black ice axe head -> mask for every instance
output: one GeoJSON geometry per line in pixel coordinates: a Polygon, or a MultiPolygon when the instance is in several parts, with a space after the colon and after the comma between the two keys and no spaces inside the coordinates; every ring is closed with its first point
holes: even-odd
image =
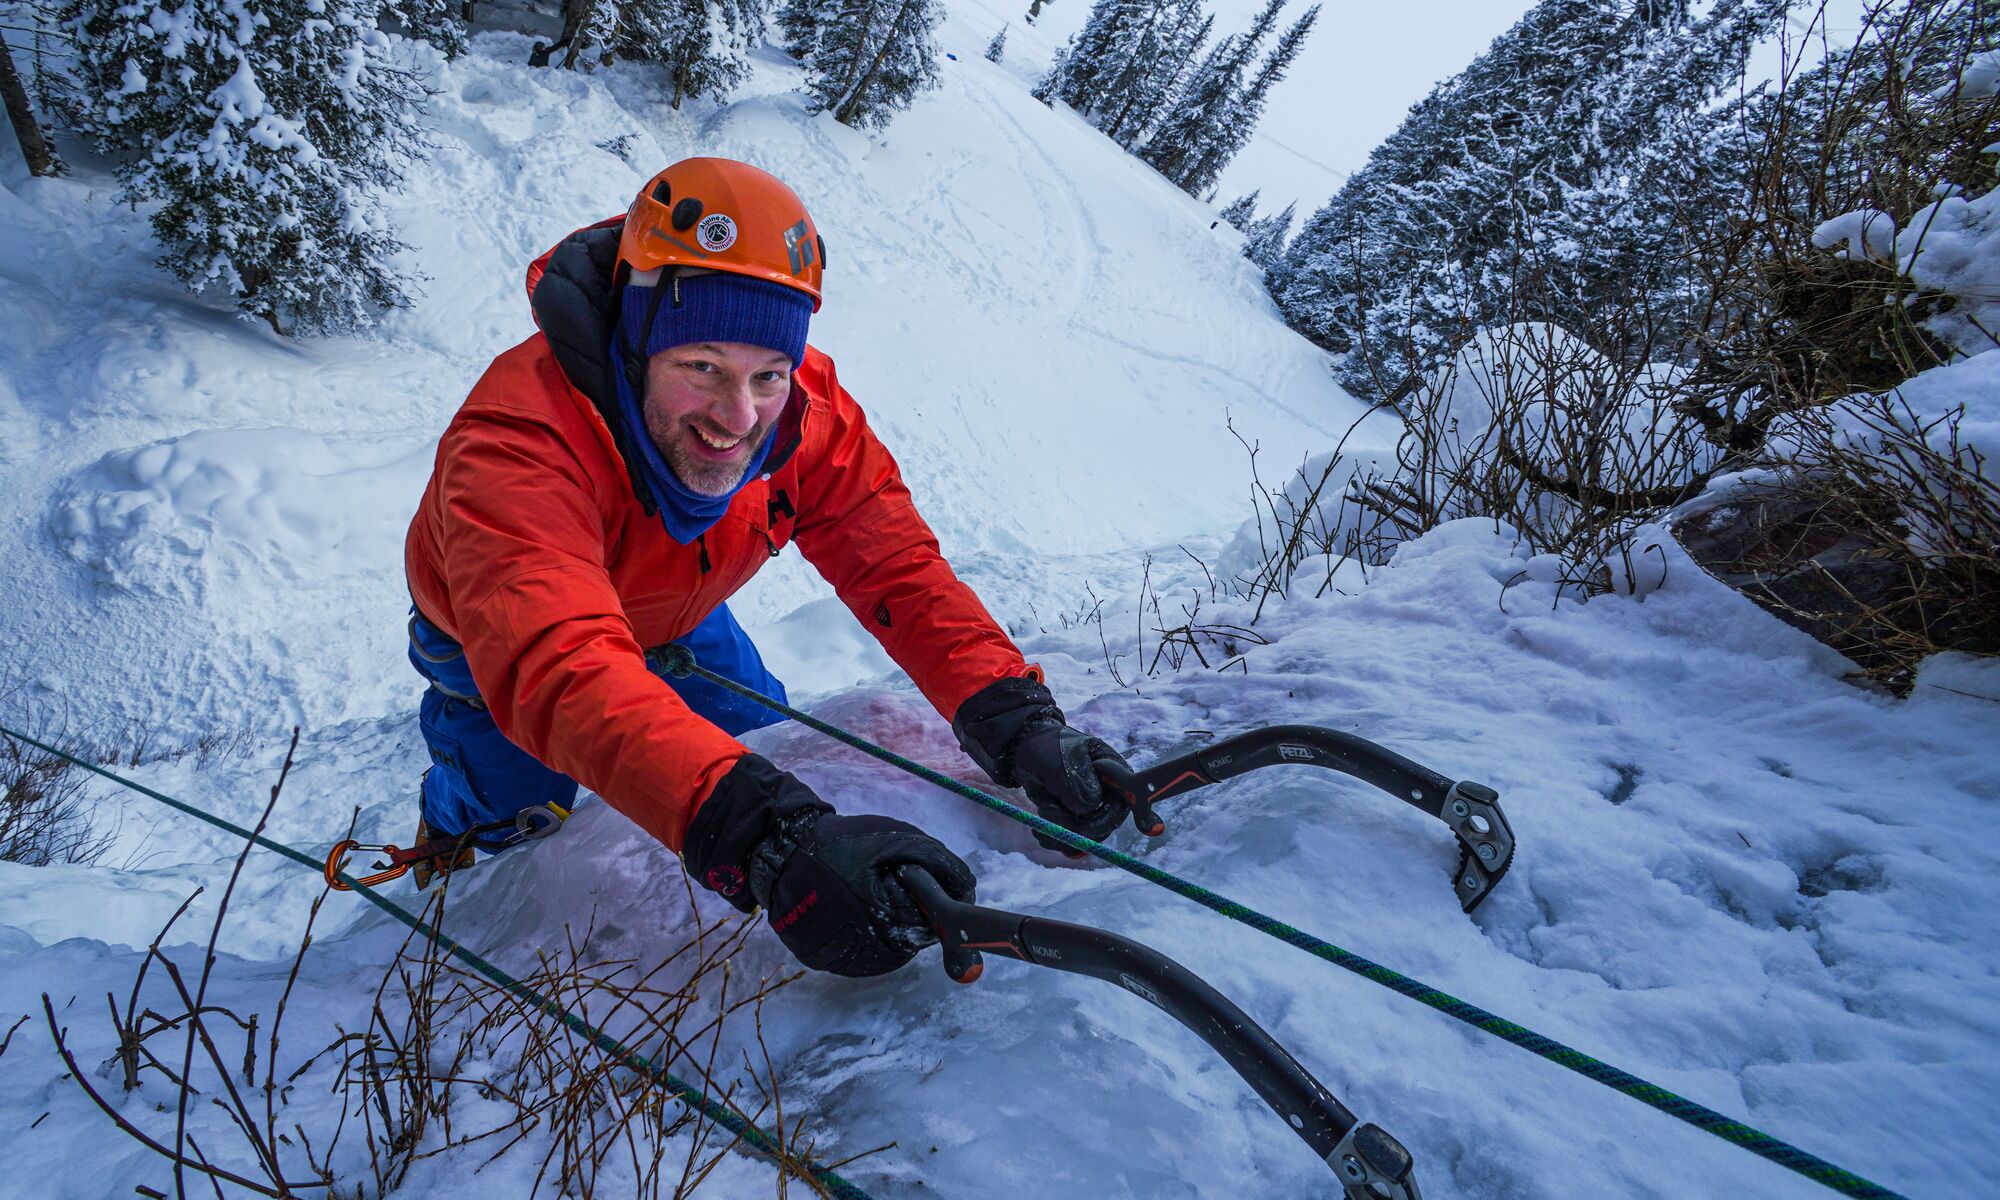
{"type": "Polygon", "coordinates": [[[1156,837],[1165,827],[1153,806],[1159,801],[1262,768],[1289,765],[1317,766],[1358,778],[1443,821],[1456,837],[1461,853],[1451,882],[1464,912],[1471,913],[1493,890],[1514,859],[1515,839],[1494,790],[1478,783],[1453,781],[1383,747],[1351,734],[1309,725],[1278,725],[1234,735],[1208,746],[1168,758],[1139,770],[1122,769],[1113,764],[1099,764],[1099,772],[1109,787],[1126,802],[1141,833],[1156,837]]]}
{"type": "Polygon", "coordinates": [[[1497,792],[1482,784],[1460,781],[1452,785],[1440,815],[1453,830],[1462,851],[1452,884],[1465,913],[1471,913],[1492,891],[1513,861],[1515,842],[1511,827],[1499,806],[1497,792]]]}

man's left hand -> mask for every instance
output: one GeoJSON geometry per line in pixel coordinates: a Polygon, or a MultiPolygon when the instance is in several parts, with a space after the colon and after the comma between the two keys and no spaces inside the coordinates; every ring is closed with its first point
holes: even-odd
{"type": "MultiPolygon", "coordinates": [[[[1127,760],[1103,740],[1057,722],[1027,731],[1015,749],[1015,767],[1023,786],[1043,817],[1096,841],[1117,829],[1127,814],[1127,805],[1105,788],[1096,764],[1109,762],[1129,771],[1127,760]]],[[[1038,841],[1052,849],[1069,849],[1038,833],[1038,841]]]]}
{"type": "MultiPolygon", "coordinates": [[[[1006,787],[1024,787],[1042,818],[1097,841],[1121,825],[1128,807],[1103,785],[1098,764],[1111,764],[1130,770],[1124,758],[1106,742],[1069,726],[1046,686],[1028,677],[999,680],[964,702],[954,719],[953,728],[962,748],[996,781],[1006,787]]],[[[1038,832],[1037,841],[1051,849],[1069,849],[1038,832]]]]}

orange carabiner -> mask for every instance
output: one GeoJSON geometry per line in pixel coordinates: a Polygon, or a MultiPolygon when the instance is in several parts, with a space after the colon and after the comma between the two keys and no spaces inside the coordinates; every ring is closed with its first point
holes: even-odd
{"type": "Polygon", "coordinates": [[[339,878],[346,856],[361,850],[381,851],[391,856],[392,865],[384,870],[358,878],[355,882],[364,886],[372,886],[399,878],[411,870],[411,864],[393,862],[399,848],[393,845],[365,845],[353,839],[339,841],[331,850],[324,866],[324,874],[327,885],[333,890],[351,891],[351,886],[339,878]]]}

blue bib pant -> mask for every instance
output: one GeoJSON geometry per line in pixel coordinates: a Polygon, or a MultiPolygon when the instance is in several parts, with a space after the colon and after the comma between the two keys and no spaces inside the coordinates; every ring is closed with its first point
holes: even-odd
{"type": "MultiPolygon", "coordinates": [[[[459,643],[411,610],[409,660],[429,685],[421,700],[420,725],[432,762],[422,781],[422,813],[432,836],[452,836],[482,824],[508,820],[525,808],[553,803],[566,809],[573,805],[579,784],[508,741],[498,729],[478,691],[459,643]]],[[[768,672],[755,646],[724,604],[720,605],[691,632],[673,643],[687,648],[704,667],[780,701],[787,699],[783,684],[768,672]]],[[[689,708],[733,736],[777,722],[779,714],[703,679],[663,677],[689,708]]],[[[513,834],[501,830],[476,842],[488,851],[505,845],[513,834]]]]}

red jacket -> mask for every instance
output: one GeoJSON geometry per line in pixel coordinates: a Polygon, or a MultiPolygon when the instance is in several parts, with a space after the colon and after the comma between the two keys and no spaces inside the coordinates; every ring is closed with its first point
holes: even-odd
{"type": "Polygon", "coordinates": [[[792,540],[947,720],[969,696],[997,679],[1030,673],[1018,649],[946,563],[895,467],[824,353],[808,348],[761,477],[750,482],[695,545],[677,544],[640,502],[607,414],[616,420],[606,351],[617,305],[611,284],[618,230],[616,220],[580,231],[531,265],[526,282],[540,332],[493,361],[447,429],[405,547],[411,595],[426,618],[464,645],[467,664],[501,732],[541,761],[581,782],[676,851],[695,809],[747,749],[688,708],[645,664],[642,651],[686,634],[792,540]]]}

